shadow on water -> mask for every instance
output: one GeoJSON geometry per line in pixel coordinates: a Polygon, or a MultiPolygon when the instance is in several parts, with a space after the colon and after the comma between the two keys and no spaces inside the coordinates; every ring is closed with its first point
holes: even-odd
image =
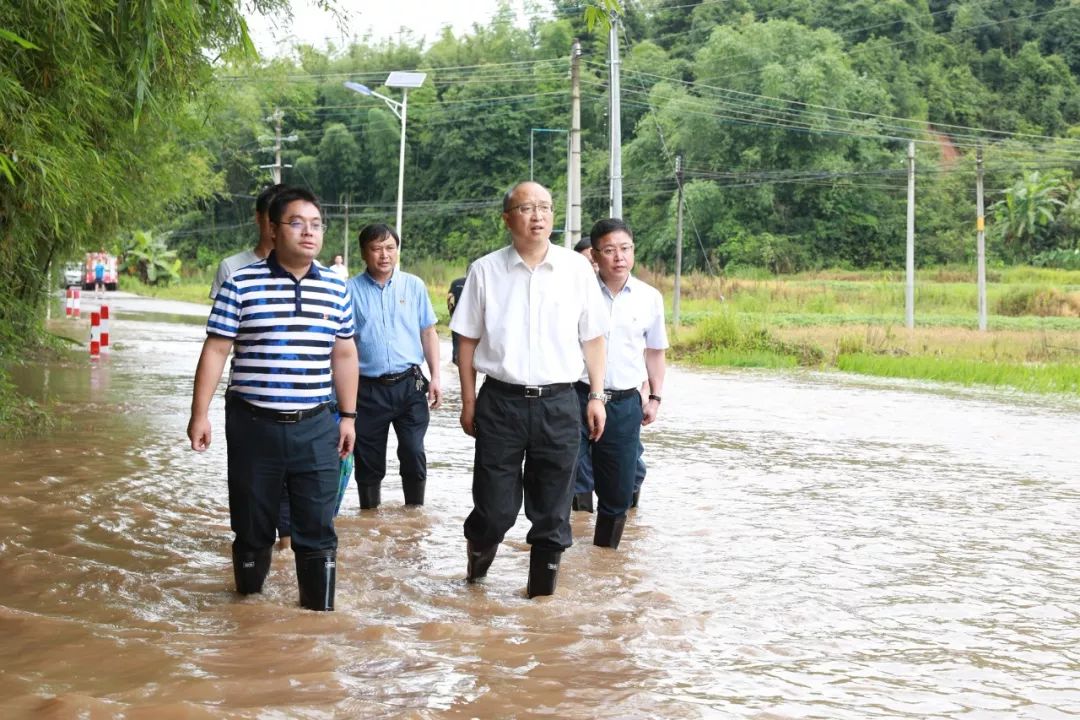
{"type": "Polygon", "coordinates": [[[291,554],[277,552],[264,595],[240,599],[231,590],[222,399],[214,400],[215,444],[203,455],[189,451],[184,435],[205,310],[117,297],[113,351],[96,363],[75,352],[58,363],[15,370],[21,388],[58,406],[70,428],[55,436],[0,444],[0,575],[0,709],[5,717],[283,717],[465,718],[553,716],[571,718],[798,718],[939,717],[1042,718],[1080,714],[1080,634],[1076,603],[1080,477],[1075,437],[1080,402],[829,375],[671,370],[661,420],[645,434],[649,477],[618,552],[591,546],[592,515],[573,515],[576,543],[566,554],[556,596],[532,602],[523,597],[528,558],[523,516],[502,546],[485,584],[465,584],[462,522],[469,510],[472,449],[456,424],[460,403],[453,366],[443,364],[448,406],[434,414],[428,438],[429,502],[423,509],[403,507],[395,476],[387,480],[380,510],[361,513],[351,488],[337,524],[341,542],[336,613],[318,614],[299,610],[291,554]]]}

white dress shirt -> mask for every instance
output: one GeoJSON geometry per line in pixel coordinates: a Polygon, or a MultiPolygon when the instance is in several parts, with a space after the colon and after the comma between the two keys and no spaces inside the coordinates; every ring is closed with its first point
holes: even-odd
{"type": "MultiPolygon", "coordinates": [[[[661,350],[669,347],[665,324],[663,300],[661,292],[630,275],[621,290],[613,295],[606,285],[597,277],[609,315],[609,327],[606,337],[606,370],[604,387],[608,390],[622,390],[639,387],[648,377],[644,357],[644,349],[661,350]]],[[[580,379],[588,383],[588,376],[585,372],[580,379]]]]}
{"type": "Polygon", "coordinates": [[[590,263],[580,254],[550,243],[545,258],[531,270],[511,244],[473,262],[450,324],[451,330],[465,337],[479,340],[474,355],[474,368],[479,372],[511,384],[536,385],[572,382],[578,379],[583,364],[582,343],[605,334],[608,324],[608,315],[590,263]]]}

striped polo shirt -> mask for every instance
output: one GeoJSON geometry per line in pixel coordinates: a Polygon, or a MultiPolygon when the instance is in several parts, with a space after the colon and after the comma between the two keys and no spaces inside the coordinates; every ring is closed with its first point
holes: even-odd
{"type": "Polygon", "coordinates": [[[234,340],[231,378],[228,391],[255,405],[276,410],[308,409],[332,399],[331,352],[337,338],[351,339],[354,333],[351,298],[343,279],[314,262],[305,276],[297,280],[277,262],[275,252],[268,257],[238,270],[225,281],[217,295],[207,323],[207,334],[234,340]]]}

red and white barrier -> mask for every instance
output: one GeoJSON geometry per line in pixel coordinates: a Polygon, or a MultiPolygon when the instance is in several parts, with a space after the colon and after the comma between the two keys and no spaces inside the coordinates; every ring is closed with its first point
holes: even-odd
{"type": "Polygon", "coordinates": [[[110,314],[108,305],[104,304],[100,306],[100,343],[101,349],[107,351],[109,346],[109,320],[110,314]]]}
{"type": "Polygon", "coordinates": [[[91,312],[91,327],[89,349],[91,359],[96,359],[100,356],[101,348],[101,328],[100,326],[101,316],[99,312],[91,312]]]}
{"type": "Polygon", "coordinates": [[[70,318],[75,319],[80,318],[81,292],[81,288],[75,286],[67,288],[66,294],[65,315],[70,318]]]}

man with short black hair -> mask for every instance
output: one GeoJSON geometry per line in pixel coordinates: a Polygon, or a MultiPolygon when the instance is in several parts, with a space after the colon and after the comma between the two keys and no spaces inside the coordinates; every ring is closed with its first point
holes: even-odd
{"type": "Polygon", "coordinates": [[[424,439],[430,420],[430,410],[439,408],[442,396],[436,316],[422,279],[397,268],[400,237],[387,225],[379,223],[366,225],[359,233],[358,240],[366,270],[348,280],[356,329],[355,339],[359,361],[358,413],[355,470],[361,509],[376,509],[381,501],[381,483],[386,473],[386,456],[389,427],[393,425],[398,442],[399,469],[406,505],[424,505],[427,473],[424,439]],[[419,365],[426,361],[430,378],[425,377],[419,365]]]}
{"type": "MultiPolygon", "coordinates": [[[[607,424],[602,438],[591,438],[586,424],[581,428],[581,454],[591,464],[598,501],[594,538],[595,546],[618,548],[635,491],[635,479],[639,462],[641,427],[654,421],[659,411],[665,375],[665,353],[668,343],[664,321],[663,299],[659,291],[630,275],[634,264],[634,242],[630,227],[621,219],[610,218],[596,222],[590,232],[593,255],[598,267],[597,277],[611,322],[607,335],[604,391],[607,396],[607,424]],[[648,382],[648,397],[643,401],[640,388],[648,382]]],[[[576,387],[584,411],[591,389],[591,374],[583,374],[576,387]]]]}
{"type": "Polygon", "coordinates": [[[284,485],[292,510],[292,537],[301,607],[314,610],[333,610],[337,539],[333,524],[338,488],[339,459],[352,452],[355,436],[352,400],[356,395],[356,363],[351,302],[345,282],[314,262],[323,244],[321,211],[316,196],[300,188],[287,188],[276,194],[268,210],[275,247],[266,259],[235,271],[218,292],[207,323],[207,335],[196,371],[188,434],[193,450],[205,451],[212,436],[208,410],[229,353],[236,347],[225,404],[230,520],[235,536],[232,549],[235,584],[240,594],[260,593],[270,566],[276,517],[284,485]],[[340,400],[340,424],[331,410],[332,388],[340,400]]]}
{"type": "Polygon", "coordinates": [[[462,399],[461,426],[475,441],[473,487],[474,508],[465,523],[469,583],[484,578],[506,533],[513,526],[524,499],[525,512],[532,525],[526,540],[531,544],[527,595],[533,597],[554,594],[562,552],[573,543],[569,521],[573,471],[578,450],[581,412],[572,386],[585,364],[592,387],[584,413],[593,440],[604,432],[604,338],[607,320],[593,270],[581,256],[549,242],[554,209],[550,192],[536,182],[521,182],[504,195],[502,219],[510,233],[512,244],[478,259],[472,265],[450,327],[460,335],[459,360],[462,399]],[[477,395],[476,372],[485,373],[486,379],[477,395]]]}

